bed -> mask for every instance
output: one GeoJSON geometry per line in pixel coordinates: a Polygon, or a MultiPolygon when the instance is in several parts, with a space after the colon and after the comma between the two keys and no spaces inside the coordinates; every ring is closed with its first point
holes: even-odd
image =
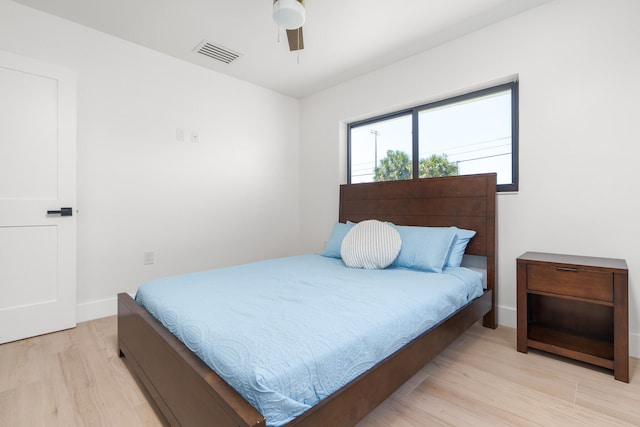
{"type": "MultiPolygon", "coordinates": [[[[454,226],[477,231],[476,235],[467,246],[466,254],[484,257],[486,261],[486,288],[482,295],[465,305],[431,328],[290,422],[287,426],[351,426],[366,415],[476,321],[482,319],[484,326],[495,328],[495,280],[496,258],[495,200],[496,174],[477,175],[340,186],[339,222],[358,222],[369,219],[388,221],[398,225],[431,226],[454,226]]],[[[266,426],[265,417],[127,294],[119,294],[118,299],[118,343],[120,353],[130,369],[140,380],[170,425],[266,426]]]]}

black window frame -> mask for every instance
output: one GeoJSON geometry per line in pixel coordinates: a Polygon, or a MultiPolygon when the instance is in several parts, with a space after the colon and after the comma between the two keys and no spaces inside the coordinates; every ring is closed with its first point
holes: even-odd
{"type": "Polygon", "coordinates": [[[403,116],[411,115],[412,121],[412,179],[419,179],[419,112],[480,97],[507,90],[511,90],[511,141],[512,171],[512,182],[507,184],[497,184],[497,192],[518,192],[519,136],[519,82],[515,80],[510,82],[486,88],[444,99],[424,104],[347,124],[347,183],[351,185],[351,130],[358,127],[370,125],[374,123],[388,120],[403,116]]]}

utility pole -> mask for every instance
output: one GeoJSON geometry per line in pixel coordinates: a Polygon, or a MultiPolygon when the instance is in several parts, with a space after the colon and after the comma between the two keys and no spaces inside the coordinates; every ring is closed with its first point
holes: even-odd
{"type": "Polygon", "coordinates": [[[375,152],[374,159],[375,157],[374,171],[376,167],[377,168],[378,161],[377,146],[377,139],[381,132],[376,130],[370,130],[370,133],[374,135],[374,146],[375,152]]]}

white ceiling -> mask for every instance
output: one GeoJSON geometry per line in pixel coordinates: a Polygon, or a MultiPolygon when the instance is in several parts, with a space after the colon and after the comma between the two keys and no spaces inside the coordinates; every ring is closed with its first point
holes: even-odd
{"type": "Polygon", "coordinates": [[[300,98],[418,53],[552,0],[306,0],[306,22],[303,26],[305,49],[298,55],[289,51],[283,29],[278,43],[278,30],[271,17],[272,0],[13,0],[19,3],[38,9],[170,55],[293,97],[300,98]],[[243,55],[231,64],[226,64],[192,52],[202,39],[237,52],[243,55]]]}

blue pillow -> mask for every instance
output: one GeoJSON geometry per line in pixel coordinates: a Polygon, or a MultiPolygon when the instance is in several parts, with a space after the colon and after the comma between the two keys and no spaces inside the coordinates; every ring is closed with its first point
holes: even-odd
{"type": "Polygon", "coordinates": [[[344,223],[337,222],[333,227],[330,237],[326,244],[323,252],[321,255],[328,257],[336,258],[341,259],[341,247],[343,239],[350,230],[355,224],[353,223],[344,224],[344,223]]]}
{"type": "Polygon", "coordinates": [[[445,264],[446,267],[460,267],[463,257],[465,251],[468,243],[472,237],[477,233],[472,230],[460,229],[456,228],[456,234],[455,236],[445,264]]]}
{"type": "Polygon", "coordinates": [[[402,246],[400,252],[393,265],[399,267],[409,268],[424,271],[441,273],[444,266],[457,230],[455,227],[425,227],[403,226],[396,226],[402,241],[402,246]]]}

